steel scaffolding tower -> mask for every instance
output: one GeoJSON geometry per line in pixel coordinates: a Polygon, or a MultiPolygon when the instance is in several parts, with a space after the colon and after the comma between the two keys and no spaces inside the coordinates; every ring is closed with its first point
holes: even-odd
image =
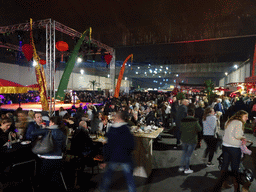
{"type": "Polygon", "coordinates": [[[50,111],[55,111],[55,70],[55,21],[52,21],[50,18],[50,22],[46,24],[46,77],[48,84],[47,83],[48,89],[48,97],[50,97],[50,111]],[[54,94],[54,104],[53,106],[52,103],[52,97],[54,94]],[[54,109],[53,108],[54,105],[54,109]]]}
{"type": "MultiPolygon", "coordinates": [[[[56,42],[55,35],[56,30],[68,35],[72,37],[81,37],[82,33],[78,32],[75,30],[58,22],[51,19],[44,19],[46,20],[33,21],[33,29],[40,28],[45,28],[46,32],[46,53],[38,52],[38,56],[46,56],[46,63],[45,72],[47,84],[48,94],[48,98],[49,96],[51,101],[53,96],[55,101],[55,90],[56,86],[55,81],[55,62],[56,54],[55,47],[56,42]]],[[[110,64],[110,75],[112,88],[110,89],[114,90],[115,80],[115,51],[113,48],[106,45],[94,39],[91,39],[91,43],[97,45],[97,47],[101,49],[105,49],[107,53],[109,53],[113,56],[112,60],[110,64]]],[[[2,34],[9,33],[13,33],[18,30],[25,31],[30,31],[30,23],[21,23],[23,24],[18,24],[7,26],[0,27],[0,33],[2,34]]],[[[19,46],[14,45],[7,43],[0,42],[0,47],[8,48],[19,51],[19,46]]],[[[50,112],[55,111],[55,103],[50,102],[50,112]]],[[[69,53],[65,53],[64,56],[70,55],[69,53]]],[[[96,54],[101,53],[99,49],[96,54]]],[[[88,41],[88,37],[86,37],[87,42],[88,41]]]]}

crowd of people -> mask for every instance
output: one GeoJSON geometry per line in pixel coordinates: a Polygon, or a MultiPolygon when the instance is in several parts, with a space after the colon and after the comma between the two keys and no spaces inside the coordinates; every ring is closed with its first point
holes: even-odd
{"type": "MultiPolygon", "coordinates": [[[[177,148],[182,141],[183,156],[182,154],[181,164],[179,171],[187,174],[194,173],[190,168],[190,159],[196,147],[200,148],[202,139],[204,140],[207,146],[203,157],[203,161],[206,161],[206,166],[215,166],[212,162],[214,155],[219,145],[222,148],[222,152],[223,162],[221,166],[221,176],[213,191],[219,191],[223,188],[232,188],[227,183],[227,179],[230,174],[229,167],[231,164],[231,175],[233,176],[234,188],[236,192],[240,190],[240,180],[239,170],[242,154],[251,154],[251,151],[246,148],[247,141],[244,135],[245,125],[248,123],[253,122],[253,117],[255,117],[253,108],[256,107],[255,102],[256,101],[254,97],[244,97],[242,96],[238,98],[234,98],[230,101],[228,97],[222,98],[218,98],[213,102],[209,104],[205,98],[196,102],[193,97],[190,103],[188,99],[181,100],[181,105],[177,104],[176,119],[175,118],[176,128],[177,148]],[[219,131],[224,128],[224,133],[223,138],[219,131]]],[[[248,190],[250,183],[249,180],[243,187],[244,190],[248,190]]]]}
{"type": "Polygon", "coordinates": [[[19,103],[23,102],[21,103],[35,102],[39,102],[40,100],[39,92],[35,91],[35,92],[26,93],[22,94],[4,94],[0,95],[0,104],[10,104],[19,103]]]}
{"type": "MultiPolygon", "coordinates": [[[[104,101],[105,97],[103,96],[103,92],[89,92],[80,91],[76,92],[67,92],[64,99],[65,103],[76,103],[77,101],[84,102],[97,103],[101,103],[104,101]]],[[[19,103],[40,102],[40,98],[39,93],[38,91],[29,91],[31,92],[20,94],[4,94],[0,95],[0,104],[15,104],[19,103]]]]}
{"type": "MultiPolygon", "coordinates": [[[[232,99],[227,97],[217,98],[210,104],[206,97],[197,95],[189,96],[185,99],[179,100],[173,95],[165,93],[158,94],[148,93],[136,93],[138,94],[124,95],[117,99],[110,97],[108,98],[101,96],[96,97],[102,102],[102,105],[94,105],[90,104],[67,110],[61,107],[52,117],[46,112],[23,111],[20,107],[14,113],[1,111],[0,144],[2,146],[11,139],[19,139],[29,140],[33,142],[40,136],[46,137],[49,130],[57,144],[57,150],[48,154],[38,155],[40,162],[40,174],[53,183],[60,176],[59,173],[62,166],[63,153],[66,148],[68,135],[73,135],[71,142],[71,149],[73,148],[75,152],[86,156],[90,154],[96,155],[100,154],[104,155],[106,161],[112,162],[108,165],[101,187],[100,191],[107,191],[110,177],[117,164],[121,164],[125,172],[128,184],[129,191],[135,191],[135,187],[132,176],[132,164],[131,153],[134,148],[134,143],[132,135],[128,132],[129,126],[147,124],[166,128],[174,128],[174,132],[176,137],[176,148],[182,147],[183,153],[179,170],[187,174],[194,173],[190,168],[190,159],[195,149],[201,147],[201,141],[204,140],[207,145],[204,156],[207,166],[214,166],[212,162],[220,140],[220,129],[224,129],[225,133],[223,139],[222,148],[224,156],[224,162],[222,168],[222,175],[219,183],[226,185],[225,180],[227,177],[227,169],[230,163],[235,177],[234,182],[234,186],[238,189],[238,178],[237,174],[240,161],[241,151],[240,147],[246,140],[243,135],[245,123],[256,115],[256,98],[247,96],[232,99]],[[94,145],[89,134],[105,134],[108,139],[108,144],[101,147],[94,145]],[[116,113],[115,119],[110,118],[116,113]],[[112,157],[113,151],[116,155],[112,157]],[[230,160],[235,158],[235,162],[230,160]]],[[[91,95],[83,93],[78,95],[89,102],[91,95]]]]}

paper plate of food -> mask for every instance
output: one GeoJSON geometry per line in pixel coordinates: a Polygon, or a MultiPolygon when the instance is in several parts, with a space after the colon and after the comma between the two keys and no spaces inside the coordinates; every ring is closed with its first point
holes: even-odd
{"type": "Polygon", "coordinates": [[[31,143],[31,141],[22,141],[21,143],[22,145],[26,145],[31,143]]]}
{"type": "Polygon", "coordinates": [[[90,135],[91,140],[92,139],[96,139],[96,135],[90,135]]]}

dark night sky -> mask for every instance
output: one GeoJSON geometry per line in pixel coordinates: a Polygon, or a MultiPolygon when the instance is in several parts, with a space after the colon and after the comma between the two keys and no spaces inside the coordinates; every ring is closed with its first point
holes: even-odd
{"type": "MultiPolygon", "coordinates": [[[[223,23],[231,21],[235,22],[241,17],[254,16],[253,19],[256,20],[256,0],[43,0],[0,0],[0,26],[4,26],[21,23],[28,22],[31,17],[34,20],[40,20],[50,18],[70,27],[82,32],[90,27],[93,27],[93,37],[108,45],[117,47],[122,44],[112,43],[116,38],[118,42],[122,42],[122,33],[129,33],[137,30],[136,37],[142,34],[148,34],[154,32],[159,36],[163,37],[174,36],[172,30],[177,28],[176,35],[180,35],[180,31],[185,31],[185,35],[194,31],[203,33],[207,28],[211,28],[215,21],[220,21],[223,23]],[[112,35],[111,31],[118,32],[112,35]],[[103,33],[109,33],[105,37],[103,33]]],[[[148,59],[159,61],[155,57],[163,57],[160,55],[153,55],[155,47],[162,54],[161,49],[152,44],[152,54],[145,53],[143,57],[136,53],[135,60],[141,57],[146,60],[146,57],[154,57],[148,59]]],[[[127,53],[123,51],[124,54],[119,53],[117,59],[122,60],[134,50],[126,49],[127,53]]],[[[245,50],[241,57],[245,60],[247,59],[250,51],[245,50]]],[[[209,48],[204,55],[210,55],[212,49],[209,48]]],[[[251,46],[244,45],[249,49],[253,48],[254,44],[251,46]]],[[[188,45],[186,50],[193,50],[188,45]]],[[[185,49],[179,49],[180,53],[185,49]]],[[[230,59],[225,57],[225,61],[230,59]]],[[[233,50],[232,54],[237,53],[233,50]]],[[[254,34],[255,30],[252,30],[254,34]]],[[[142,51],[138,50],[138,53],[142,51]]]]}
{"type": "Polygon", "coordinates": [[[50,18],[56,20],[81,32],[90,26],[92,26],[96,32],[113,29],[124,29],[128,30],[140,26],[152,26],[152,30],[156,30],[160,26],[161,30],[168,30],[168,27],[164,27],[165,25],[192,23],[196,29],[199,24],[206,23],[208,19],[212,19],[221,15],[223,17],[233,14],[237,14],[248,13],[253,14],[256,6],[256,2],[253,0],[197,0],[133,0],[96,0],[44,0],[46,1],[39,0],[35,1],[29,0],[1,0],[0,11],[1,20],[0,25],[1,26],[9,25],[19,23],[23,23],[31,17],[35,20],[50,18]]]}

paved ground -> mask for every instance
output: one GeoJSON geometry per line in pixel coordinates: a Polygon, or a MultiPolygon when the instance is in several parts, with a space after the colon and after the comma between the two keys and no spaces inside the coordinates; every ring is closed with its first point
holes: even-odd
{"type": "MultiPolygon", "coordinates": [[[[214,157],[213,162],[216,166],[212,167],[206,167],[204,162],[202,160],[203,153],[206,146],[204,142],[202,145],[202,148],[195,151],[192,157],[191,162],[191,168],[195,171],[193,174],[187,175],[178,172],[178,168],[182,152],[180,149],[174,149],[175,138],[170,134],[166,133],[162,133],[163,140],[159,142],[154,144],[154,169],[149,179],[135,177],[135,180],[138,192],[152,192],[171,191],[180,192],[178,191],[191,192],[195,192],[206,191],[209,187],[213,186],[220,174],[218,167],[217,157],[219,156],[221,152],[220,150],[216,153],[214,157]]],[[[113,178],[112,186],[111,187],[111,191],[116,192],[124,192],[128,191],[126,185],[125,180],[121,172],[116,172],[113,178]]],[[[252,169],[255,173],[253,158],[255,159],[256,155],[248,156],[247,157],[244,162],[245,167],[252,169]]],[[[97,174],[91,178],[91,184],[95,187],[99,184],[101,180],[102,174],[97,174]]],[[[246,137],[255,142],[251,149],[256,152],[256,138],[250,134],[246,134],[246,137]]],[[[254,180],[250,188],[250,191],[256,191],[256,183],[254,180]]],[[[222,190],[225,192],[229,192],[233,191],[233,188],[228,190],[222,190]]],[[[93,191],[92,187],[90,191],[93,191]]]]}
{"type": "MultiPolygon", "coordinates": [[[[218,167],[217,157],[221,154],[221,150],[216,153],[212,162],[217,166],[213,167],[206,167],[205,163],[202,160],[203,153],[206,146],[204,142],[202,144],[202,148],[194,151],[191,161],[191,167],[194,171],[194,174],[187,175],[178,172],[178,168],[182,153],[181,149],[174,149],[174,145],[176,140],[170,133],[162,133],[163,140],[154,144],[154,157],[153,155],[154,168],[150,177],[146,179],[145,178],[135,177],[137,192],[163,192],[167,191],[182,192],[180,191],[189,192],[201,192],[205,191],[210,192],[208,189],[213,186],[220,174],[218,167]]],[[[87,168],[84,172],[78,174],[78,184],[80,188],[75,190],[73,187],[75,178],[74,177],[75,173],[71,163],[67,163],[63,171],[65,181],[70,191],[86,191],[91,192],[95,191],[100,183],[103,173],[104,172],[98,173],[96,168],[94,176],[91,173],[91,169],[87,168]]],[[[123,173],[119,171],[114,174],[110,192],[128,192],[123,173]]],[[[246,134],[246,137],[255,143],[251,149],[253,152],[252,156],[247,156],[244,162],[245,167],[249,168],[254,171],[254,175],[256,175],[254,167],[256,162],[256,138],[250,134],[246,134]]],[[[6,192],[19,191],[24,189],[24,191],[32,191],[31,186],[29,182],[17,183],[9,183],[8,189],[3,190],[6,192]]],[[[254,180],[250,188],[250,192],[256,191],[256,183],[254,180]]],[[[233,188],[228,190],[222,190],[225,192],[232,192],[233,188]]]]}

